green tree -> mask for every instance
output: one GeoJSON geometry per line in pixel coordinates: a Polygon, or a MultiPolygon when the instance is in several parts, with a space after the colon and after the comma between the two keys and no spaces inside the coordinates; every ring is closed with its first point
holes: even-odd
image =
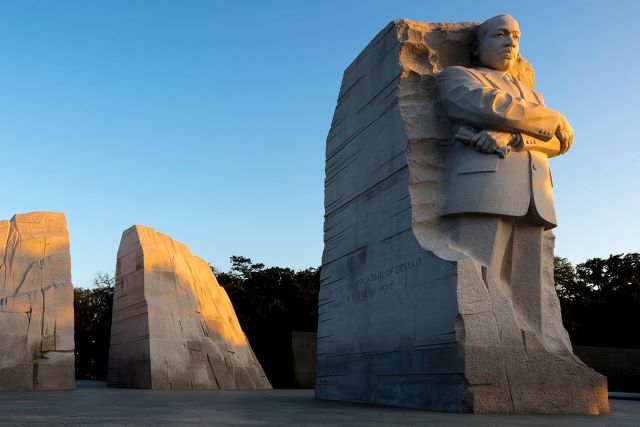
{"type": "Polygon", "coordinates": [[[94,279],[92,288],[74,288],[75,351],[76,379],[106,379],[110,339],[112,308],[115,278],[111,275],[102,273],[98,273],[94,279]]]}
{"type": "Polygon", "coordinates": [[[317,331],[317,325],[319,278],[320,270],[313,268],[297,271],[288,268],[276,267],[267,268],[261,263],[253,263],[249,257],[231,256],[231,269],[228,273],[216,272],[218,281],[226,290],[231,300],[242,327],[247,336],[252,347],[274,387],[293,387],[292,368],[291,331],[317,331]]]}
{"type": "Polygon", "coordinates": [[[564,324],[570,335],[573,345],[621,347],[640,348],[640,254],[636,253],[610,255],[608,259],[592,258],[574,268],[569,261],[564,258],[556,257],[554,261],[556,286],[561,303],[564,324]]]}

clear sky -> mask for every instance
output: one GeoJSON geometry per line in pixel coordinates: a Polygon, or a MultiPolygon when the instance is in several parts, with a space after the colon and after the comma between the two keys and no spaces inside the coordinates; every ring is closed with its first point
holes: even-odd
{"type": "Polygon", "coordinates": [[[4,190],[0,205],[0,218],[36,210],[65,212],[70,230],[74,285],[89,286],[96,272],[114,272],[116,253],[122,231],[135,223],[151,226],[182,242],[219,269],[227,270],[230,255],[243,255],[266,264],[302,268],[319,265],[322,251],[324,146],[344,69],[388,22],[399,17],[420,21],[479,21],[506,11],[521,22],[521,53],[536,67],[538,87],[549,105],[566,114],[576,131],[575,145],[566,157],[552,160],[558,218],[556,253],[578,262],[615,253],[640,251],[640,192],[639,133],[635,126],[640,123],[640,56],[637,27],[640,5],[637,1],[363,1],[166,1],[152,0],[54,1],[8,0],[0,2],[0,142],[4,155],[0,165],[4,190]]]}

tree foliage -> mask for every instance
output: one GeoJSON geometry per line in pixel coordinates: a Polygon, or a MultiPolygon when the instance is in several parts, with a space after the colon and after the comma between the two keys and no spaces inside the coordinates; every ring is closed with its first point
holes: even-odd
{"type": "Polygon", "coordinates": [[[75,359],[76,379],[106,379],[110,338],[114,284],[115,280],[113,276],[108,274],[98,273],[94,279],[93,288],[74,288],[75,351],[75,359]]]}
{"type": "Polygon", "coordinates": [[[310,268],[305,270],[295,271],[289,268],[277,267],[266,268],[264,264],[252,262],[249,258],[238,256],[231,256],[231,271],[216,273],[218,281],[226,290],[231,300],[241,325],[268,377],[274,387],[289,387],[293,385],[292,370],[291,331],[317,331],[319,278],[320,269],[310,268]]]}
{"type": "Polygon", "coordinates": [[[610,255],[608,259],[592,258],[574,268],[566,258],[554,257],[554,272],[558,294],[560,298],[564,322],[574,345],[616,347],[640,348],[640,253],[610,255]]]}

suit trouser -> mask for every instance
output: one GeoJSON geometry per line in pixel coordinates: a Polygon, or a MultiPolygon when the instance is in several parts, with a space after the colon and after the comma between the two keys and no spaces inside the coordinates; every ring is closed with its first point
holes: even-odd
{"type": "Polygon", "coordinates": [[[462,348],[465,381],[473,396],[474,412],[488,412],[595,413],[607,410],[606,379],[585,366],[573,353],[568,335],[562,324],[560,305],[554,288],[553,273],[553,234],[529,217],[517,218],[472,215],[450,219],[451,244],[461,252],[456,262],[458,314],[456,318],[456,337],[462,348]]]}
{"type": "Polygon", "coordinates": [[[545,277],[545,267],[544,240],[544,227],[533,222],[529,216],[519,218],[518,217],[477,216],[459,217],[455,219],[452,236],[453,246],[473,258],[481,270],[483,280],[489,289],[488,281],[492,281],[502,294],[512,302],[518,325],[521,329],[538,333],[542,331],[543,290],[545,277]]]}

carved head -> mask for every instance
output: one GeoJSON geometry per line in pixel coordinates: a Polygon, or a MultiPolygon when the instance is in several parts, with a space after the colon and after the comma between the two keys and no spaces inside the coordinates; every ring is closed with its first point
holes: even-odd
{"type": "Polygon", "coordinates": [[[519,49],[520,30],[518,22],[510,16],[505,14],[494,17],[487,20],[478,26],[476,30],[476,40],[472,48],[472,55],[477,57],[481,66],[501,71],[507,71],[515,64],[518,57],[519,49]]]}

